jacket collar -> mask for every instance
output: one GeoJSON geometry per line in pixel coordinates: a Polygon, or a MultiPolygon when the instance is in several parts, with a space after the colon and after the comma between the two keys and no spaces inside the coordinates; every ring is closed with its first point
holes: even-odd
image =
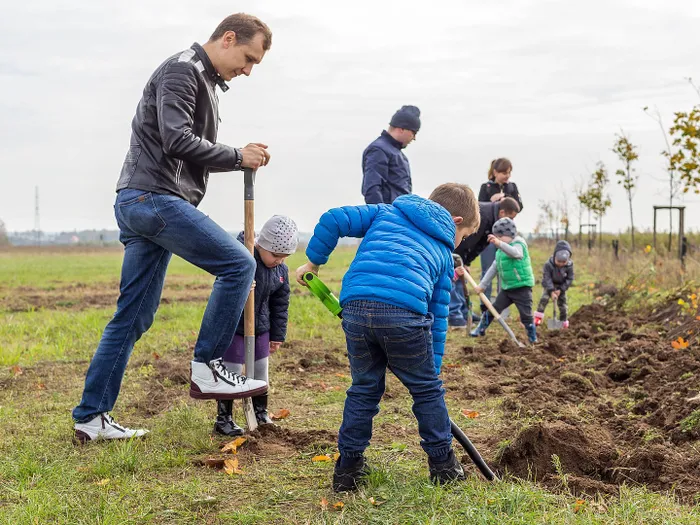
{"type": "Polygon", "coordinates": [[[229,87],[213,66],[209,57],[201,45],[195,42],[191,47],[195,52],[202,63],[205,69],[207,76],[216,83],[223,92],[227,91],[229,87]]]}
{"type": "Polygon", "coordinates": [[[400,150],[404,148],[403,144],[390,135],[386,130],[382,130],[381,136],[385,138],[389,143],[395,147],[400,150]]]}

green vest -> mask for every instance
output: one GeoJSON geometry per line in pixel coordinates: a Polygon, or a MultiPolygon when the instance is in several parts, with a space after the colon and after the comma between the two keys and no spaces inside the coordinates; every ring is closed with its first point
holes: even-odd
{"type": "Polygon", "coordinates": [[[511,258],[501,250],[497,250],[496,255],[497,270],[501,281],[501,289],[507,290],[525,287],[533,287],[535,283],[534,275],[527,245],[523,240],[516,239],[509,245],[521,244],[523,251],[523,257],[520,259],[511,258]]]}

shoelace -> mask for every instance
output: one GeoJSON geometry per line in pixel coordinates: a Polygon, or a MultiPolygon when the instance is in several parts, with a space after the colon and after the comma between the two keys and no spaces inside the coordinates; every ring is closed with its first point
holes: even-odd
{"type": "Polygon", "coordinates": [[[222,376],[226,378],[231,381],[242,384],[245,384],[247,380],[247,376],[240,375],[229,370],[223,365],[222,359],[218,359],[214,364],[216,371],[222,376]]]}
{"type": "Polygon", "coordinates": [[[131,430],[131,429],[122,426],[116,423],[113,419],[109,414],[104,414],[103,416],[106,421],[112,426],[125,433],[131,430]]]}

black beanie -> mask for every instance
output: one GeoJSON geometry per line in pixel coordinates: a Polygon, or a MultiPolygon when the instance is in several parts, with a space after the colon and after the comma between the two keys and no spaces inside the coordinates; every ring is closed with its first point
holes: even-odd
{"type": "Polygon", "coordinates": [[[390,122],[390,125],[397,128],[407,129],[415,132],[419,131],[421,125],[420,118],[420,111],[418,107],[409,105],[403,105],[393,116],[390,122]]]}

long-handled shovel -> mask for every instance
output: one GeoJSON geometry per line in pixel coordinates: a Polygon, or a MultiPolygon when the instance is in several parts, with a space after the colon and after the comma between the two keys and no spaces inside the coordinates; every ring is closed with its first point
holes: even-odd
{"type": "MultiPolygon", "coordinates": [[[[525,345],[518,341],[516,337],[513,332],[502,317],[495,309],[492,304],[486,296],[482,293],[480,293],[479,296],[481,300],[486,306],[487,308],[503,328],[511,339],[521,348],[525,348],[525,345]]],[[[469,273],[467,272],[465,276],[467,280],[472,287],[476,289],[477,285],[469,273]]]]}
{"type": "MultiPolygon", "coordinates": [[[[250,290],[244,312],[244,337],[245,359],[245,375],[254,380],[255,344],[255,312],[254,289],[250,290]]],[[[244,242],[247,249],[254,255],[254,239],[255,235],[254,224],[254,195],[255,171],[247,167],[244,171],[244,242]]],[[[251,398],[243,398],[243,406],[247,427],[250,432],[254,431],[258,425],[253,404],[251,398]]]]}
{"type": "MultiPolygon", "coordinates": [[[[311,272],[307,272],[303,277],[304,281],[315,296],[320,299],[327,308],[337,317],[342,318],[342,308],[338,300],[335,296],[321,280],[319,277],[311,272]]],[[[488,466],[469,439],[459,427],[450,419],[452,433],[455,438],[465,450],[476,466],[488,481],[500,480],[488,466]]]]}

